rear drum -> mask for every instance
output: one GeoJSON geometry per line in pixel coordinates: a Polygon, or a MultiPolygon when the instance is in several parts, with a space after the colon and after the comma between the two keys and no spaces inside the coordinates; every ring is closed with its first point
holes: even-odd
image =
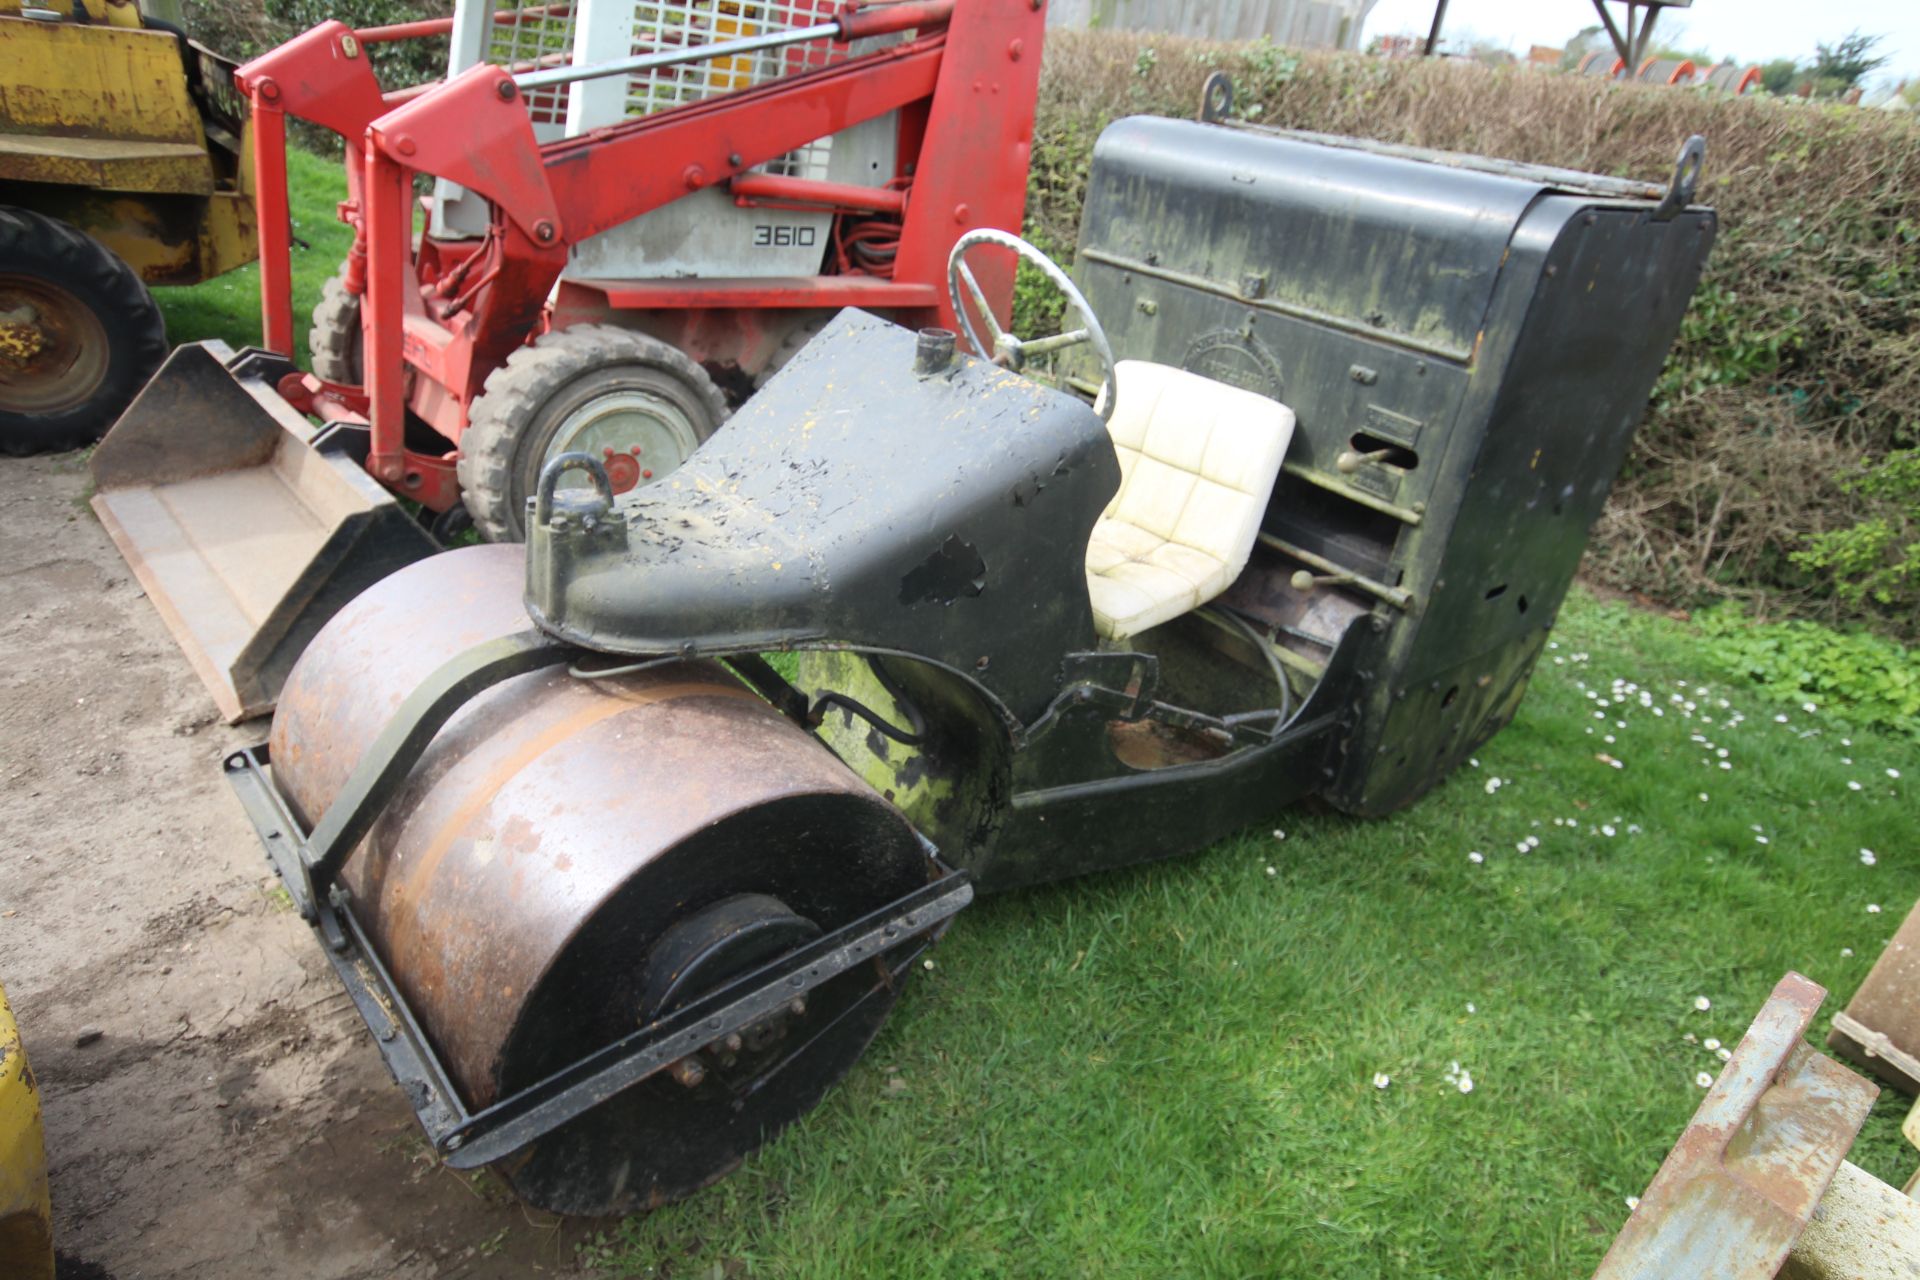
{"type": "MultiPolygon", "coordinates": [[[[474,700],[443,728],[342,874],[357,916],[472,1110],[499,1100],[784,952],[844,925],[925,883],[929,866],[906,820],[824,749],[715,664],[681,663],[613,679],[577,679],[560,668],[510,679],[474,700]]],[[[717,1043],[674,1073],[660,1072],[496,1165],[527,1201],[555,1212],[602,1215],[669,1203],[721,1177],[762,1141],[811,1108],[860,1056],[898,995],[876,963],[851,970],[726,1044],[717,1043]]],[[[282,692],[270,742],[276,783],[304,822],[317,820],[406,695],[445,660],[482,641],[525,629],[521,548],[496,544],[444,553],[383,580],[332,620],[303,655],[282,692]]]]}

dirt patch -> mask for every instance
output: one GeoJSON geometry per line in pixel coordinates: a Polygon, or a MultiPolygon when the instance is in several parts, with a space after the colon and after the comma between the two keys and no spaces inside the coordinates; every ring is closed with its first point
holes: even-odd
{"type": "Polygon", "coordinates": [[[525,1210],[489,1175],[456,1175],[433,1159],[353,1010],[303,923],[287,907],[217,766],[226,751],[264,736],[264,722],[229,729],[212,717],[208,698],[85,504],[86,474],[75,454],[0,465],[0,646],[10,657],[0,674],[0,970],[42,1083],[61,1275],[118,1280],[290,1276],[327,1280],[575,1274],[575,1244],[598,1224],[561,1221],[525,1210]]]}

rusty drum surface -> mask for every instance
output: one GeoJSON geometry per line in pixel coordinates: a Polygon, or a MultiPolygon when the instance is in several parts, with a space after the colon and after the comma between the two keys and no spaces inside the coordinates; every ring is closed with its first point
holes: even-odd
{"type": "MultiPolygon", "coordinates": [[[[737,895],[761,895],[822,930],[835,929],[923,882],[925,863],[906,821],[822,747],[715,664],[682,663],[617,678],[580,680],[561,667],[512,679],[481,695],[445,726],[343,872],[362,923],[472,1106],[485,1106],[650,1020],[648,952],[670,927],[737,895]]],[[[858,998],[872,975],[849,974],[846,991],[820,990],[770,1077],[748,1081],[754,1061],[691,1086],[656,1076],[507,1161],[507,1175],[530,1200],[563,1212],[611,1212],[677,1198],[721,1175],[770,1132],[805,1111],[857,1058],[894,996],[858,998]]],[[[381,581],[333,619],[307,649],[283,688],[270,739],[275,781],[303,821],[316,821],[401,702],[433,669],[469,646],[527,628],[519,546],[480,546],[442,554],[381,581]]]]}

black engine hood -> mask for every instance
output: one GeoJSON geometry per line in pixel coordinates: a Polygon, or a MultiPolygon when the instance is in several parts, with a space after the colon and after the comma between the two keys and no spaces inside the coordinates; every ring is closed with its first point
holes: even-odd
{"type": "Polygon", "coordinates": [[[623,655],[692,654],[833,644],[911,652],[969,673],[1023,719],[1036,718],[1058,688],[1060,655],[1095,644],[1083,559],[1092,526],[1119,486],[1119,467],[1103,423],[1083,402],[980,360],[962,356],[942,375],[915,375],[913,333],[864,312],[845,310],[672,475],[620,498],[614,519],[535,521],[529,531],[527,606],[540,628],[586,648],[623,655]]]}

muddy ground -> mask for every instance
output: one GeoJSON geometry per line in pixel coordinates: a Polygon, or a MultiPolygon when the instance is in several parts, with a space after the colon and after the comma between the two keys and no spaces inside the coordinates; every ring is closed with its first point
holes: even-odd
{"type": "Polygon", "coordinates": [[[304,924],[287,907],[217,766],[225,750],[265,737],[265,721],[226,727],[85,502],[87,475],[79,454],[0,461],[0,919],[0,970],[42,1087],[57,1237],[66,1275],[117,1280],[414,1277],[472,1278],[575,1273],[576,1242],[599,1224],[565,1223],[525,1210],[487,1175],[458,1175],[434,1163],[370,1040],[304,924]]]}

